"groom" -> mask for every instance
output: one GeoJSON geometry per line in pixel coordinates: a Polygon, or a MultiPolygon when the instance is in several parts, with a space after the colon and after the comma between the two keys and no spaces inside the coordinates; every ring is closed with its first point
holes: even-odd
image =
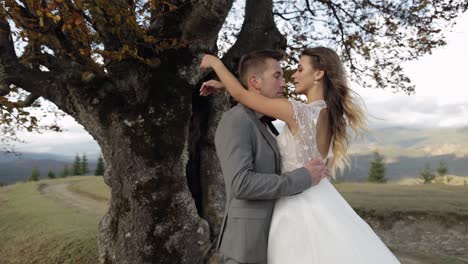
{"type": "MultiPolygon", "coordinates": [[[[275,137],[278,133],[272,124],[270,118],[257,113],[241,104],[224,113],[218,126],[215,137],[215,143],[225,182],[227,203],[217,247],[224,256],[224,263],[267,263],[267,246],[269,230],[275,200],[283,196],[287,196],[299,193],[318,183],[321,179],[329,174],[328,169],[319,159],[310,161],[302,167],[290,172],[281,172],[280,155],[275,137]]],[[[285,86],[282,69],[279,62],[283,59],[283,53],[269,50],[263,50],[250,53],[242,57],[239,66],[239,79],[248,90],[270,97],[281,97],[285,86]]]]}

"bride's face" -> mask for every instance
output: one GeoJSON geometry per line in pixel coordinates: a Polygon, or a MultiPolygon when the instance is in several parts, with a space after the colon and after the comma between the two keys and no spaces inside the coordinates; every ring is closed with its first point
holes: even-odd
{"type": "Polygon", "coordinates": [[[295,88],[295,93],[300,94],[304,94],[306,93],[308,89],[313,87],[317,70],[314,69],[311,62],[311,57],[306,55],[302,55],[304,56],[301,56],[300,61],[298,67],[296,71],[292,76],[294,82],[295,88]]]}

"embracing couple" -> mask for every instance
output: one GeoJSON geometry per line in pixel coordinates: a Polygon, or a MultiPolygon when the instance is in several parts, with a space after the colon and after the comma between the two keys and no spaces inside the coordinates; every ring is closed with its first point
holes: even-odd
{"type": "Polygon", "coordinates": [[[400,263],[368,225],[352,209],[330,182],[333,172],[345,164],[348,144],[350,138],[348,126],[355,132],[361,131],[366,124],[363,112],[347,83],[343,66],[337,54],[329,48],[319,47],[304,50],[296,71],[292,77],[295,85],[295,93],[307,96],[305,103],[283,97],[285,82],[280,62],[284,56],[282,52],[267,50],[255,51],[242,57],[239,64],[239,81],[223,64],[219,59],[211,55],[204,55],[200,67],[213,69],[221,81],[211,80],[202,84],[200,95],[208,95],[215,91],[225,89],[240,103],[224,114],[217,128],[215,139],[216,148],[224,177],[227,197],[226,210],[217,246],[224,257],[224,263],[317,264],[367,263],[371,264],[400,263]],[[283,120],[286,124],[280,135],[271,123],[275,119],[283,120]]]}

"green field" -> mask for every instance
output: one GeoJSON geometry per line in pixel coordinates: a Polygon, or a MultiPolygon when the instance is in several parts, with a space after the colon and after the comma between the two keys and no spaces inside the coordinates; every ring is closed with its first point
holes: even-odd
{"type": "Polygon", "coordinates": [[[109,197],[109,191],[103,183],[102,177],[71,177],[66,179],[50,180],[45,180],[38,182],[22,183],[0,188],[0,262],[5,264],[10,263],[26,264],[31,263],[95,263],[97,258],[97,249],[96,238],[98,222],[105,212],[105,206],[101,211],[79,210],[75,207],[63,202],[60,197],[46,196],[41,193],[38,187],[44,184],[55,185],[62,183],[69,183],[70,188],[82,188],[93,195],[100,197],[109,197]]]}
{"type": "Polygon", "coordinates": [[[428,184],[405,186],[406,185],[388,184],[356,183],[340,183],[335,185],[338,190],[351,204],[355,208],[370,210],[374,210],[378,213],[385,213],[390,211],[407,212],[421,212],[442,214],[449,213],[453,213],[460,215],[468,216],[468,186],[455,186],[440,184],[428,184]]]}
{"type": "MultiPolygon", "coordinates": [[[[0,264],[19,263],[96,263],[97,255],[97,247],[96,240],[97,226],[106,209],[110,193],[101,177],[86,176],[17,184],[0,188],[0,264]]],[[[468,186],[426,185],[405,186],[390,184],[359,184],[341,183],[336,184],[337,188],[350,203],[355,208],[375,211],[376,213],[401,212],[423,212],[452,213],[463,216],[468,216],[468,186]]],[[[429,256],[410,252],[398,256],[404,259],[403,263],[434,263],[423,261],[429,256]]],[[[458,264],[467,263],[457,258],[443,257],[440,263],[449,264],[458,264]]]]}

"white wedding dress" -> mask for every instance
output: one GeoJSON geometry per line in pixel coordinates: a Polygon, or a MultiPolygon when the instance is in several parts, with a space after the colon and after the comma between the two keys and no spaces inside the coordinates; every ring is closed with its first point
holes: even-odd
{"type": "MultiPolygon", "coordinates": [[[[281,198],[277,200],[272,218],[269,234],[267,264],[375,264],[400,263],[397,259],[370,227],[350,206],[337,191],[326,177],[316,185],[299,194],[281,198]]],[[[321,100],[306,104],[290,100],[293,105],[294,116],[299,125],[299,130],[296,135],[292,135],[287,125],[277,139],[282,161],[282,171],[290,171],[303,166],[308,161],[314,158],[320,157],[316,142],[316,125],[320,111],[326,107],[325,101],[321,100]]],[[[332,156],[330,149],[328,159],[332,156]]]]}

